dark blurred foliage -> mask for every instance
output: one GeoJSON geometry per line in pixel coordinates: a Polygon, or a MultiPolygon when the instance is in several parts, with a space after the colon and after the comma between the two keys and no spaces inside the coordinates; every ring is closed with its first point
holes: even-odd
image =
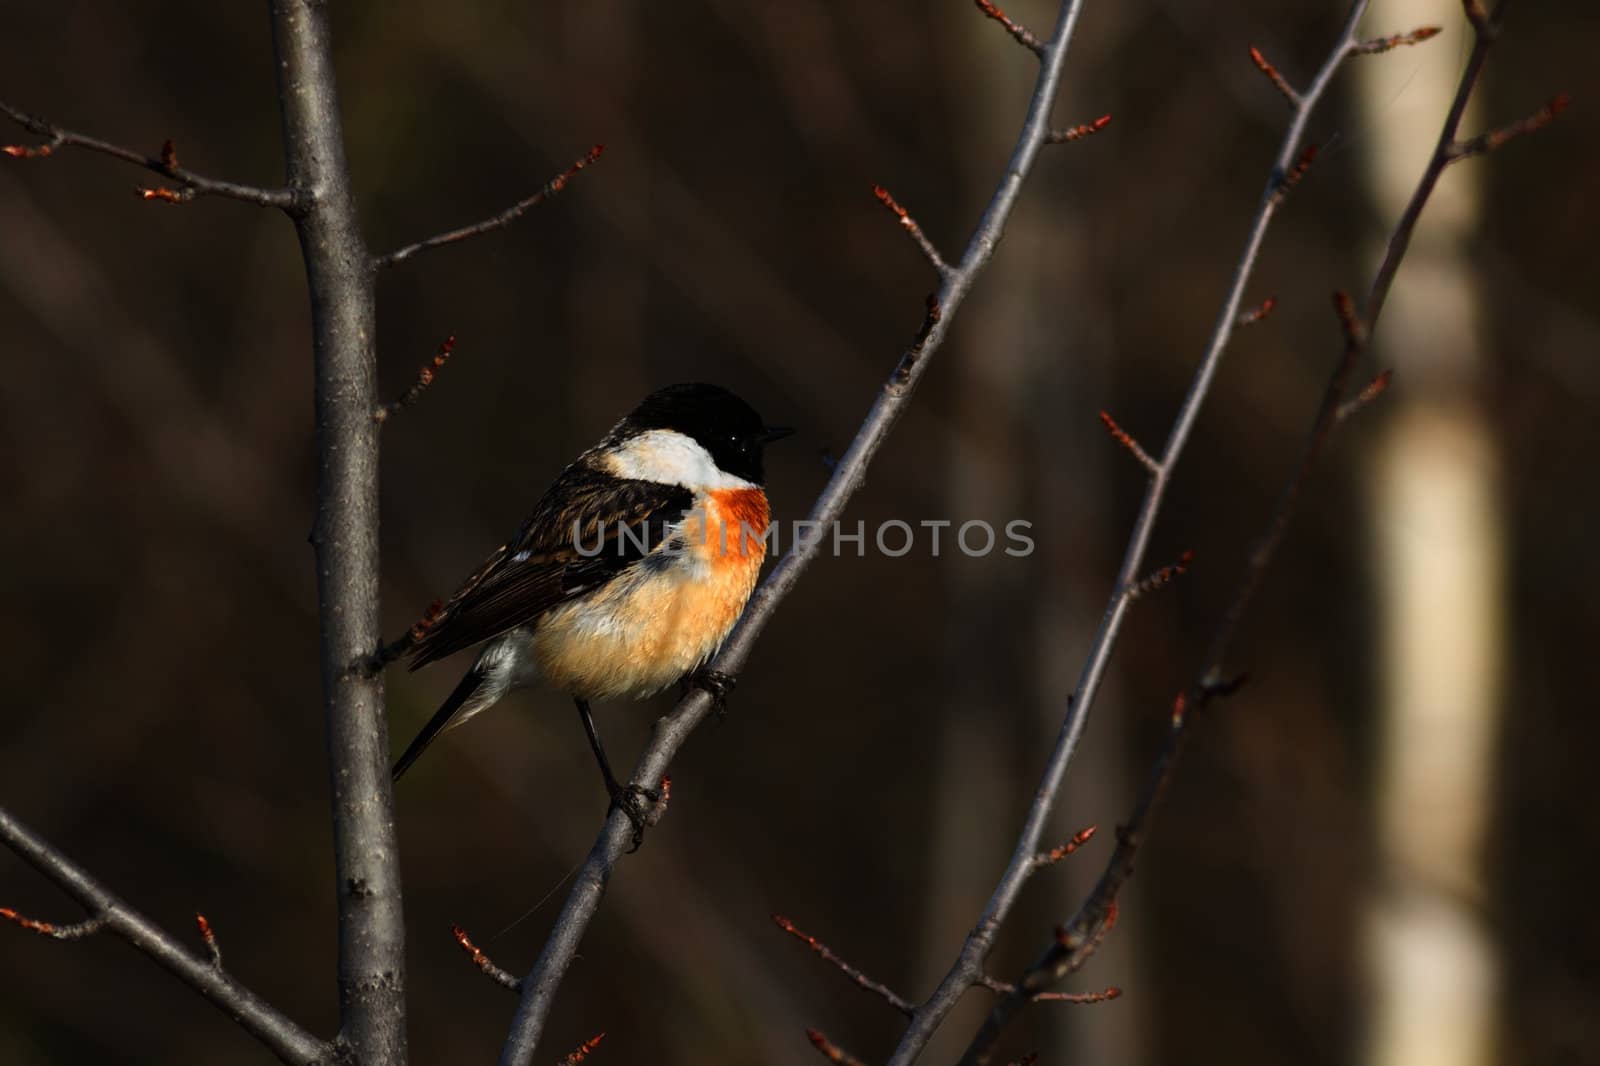
{"type": "MultiPolygon", "coordinates": [[[[1006,239],[850,518],[1032,519],[1039,550],[1029,558],[843,556],[810,571],[757,648],[726,721],[697,735],[675,767],[671,814],[620,871],[559,1000],[543,1059],[606,1030],[596,1063],[814,1063],[804,1025],[880,1061],[902,1022],[771,926],[779,910],[906,995],[923,996],[948,963],[1004,861],[1105,597],[1143,482],[1095,419],[1103,407],[1156,447],[1202,349],[1285,115],[1243,52],[1259,43],[1294,77],[1309,72],[1335,31],[1342,4],[1090,4],[1056,114],[1063,125],[1115,114],[1107,132],[1043,157],[1006,239]]],[[[406,263],[380,280],[381,391],[397,396],[447,333],[461,339],[437,386],[384,430],[385,626],[396,634],[516,526],[549,477],[650,387],[675,380],[719,381],[802,433],[771,454],[771,492],[781,518],[800,518],[921,315],[930,271],[868,191],[882,181],[954,257],[998,177],[1028,96],[1033,60],[965,3],[400,3],[335,6],[343,111],[366,231],[378,250],[499,210],[603,140],[604,160],[514,229],[406,263]]],[[[81,153],[0,166],[0,423],[6,715],[0,798],[146,912],[180,933],[204,909],[236,974],[318,1033],[336,1027],[333,908],[309,530],[312,479],[307,300],[292,228],[277,214],[230,202],[139,203],[136,171],[81,153]]],[[[1031,1010],[1005,1044],[1062,1063],[1073,1039],[1108,1062],[1336,1063],[1357,1057],[1363,1004],[1360,911],[1375,860],[1369,808],[1374,656],[1358,430],[1315,483],[1235,655],[1254,681],[1201,731],[1158,825],[1110,947],[1074,984],[1129,990],[1108,1007],[1031,1010]]],[[[1518,5],[1482,92],[1483,115],[1509,121],[1563,87],[1579,102],[1554,126],[1482,163],[1487,202],[1469,255],[1481,281],[1493,368],[1478,397],[1505,445],[1512,642],[1487,925],[1505,959],[1503,1041],[1507,1062],[1597,1061],[1600,929],[1590,898],[1600,818],[1592,793],[1596,407],[1600,407],[1596,9],[1571,3],[1518,5]]],[[[1304,430],[1338,342],[1327,291],[1364,286],[1383,219],[1362,190],[1362,122],[1346,81],[1311,133],[1335,141],[1274,229],[1250,297],[1279,296],[1274,319],[1237,337],[1156,535],[1154,559],[1197,551],[1192,575],[1138,606],[1055,828],[1104,827],[1100,842],[1032,885],[994,960],[1009,975],[1041,948],[1096,866],[1304,430]]],[[[514,1006],[462,958],[448,931],[458,921],[506,968],[527,969],[605,807],[577,722],[562,696],[531,691],[444,741],[399,789],[416,1062],[488,1061],[514,1006]]],[[[269,33],[259,4],[9,4],[0,21],[0,97],[66,125],[150,150],[172,137],[186,166],[268,184],[281,172],[269,33]]],[[[64,945],[0,928],[0,1062],[265,1063],[269,1055],[186,989],[110,936],[64,945]]],[[[453,665],[390,677],[391,730],[399,746],[456,680],[453,665]]],[[[0,903],[70,919],[71,902],[11,857],[0,855],[0,903]]],[[[599,709],[615,753],[636,750],[663,701],[599,709]]],[[[974,992],[937,1050],[951,1056],[980,1015],[974,992]]],[[[1046,30],[1054,4],[1016,0],[1012,14],[1046,30]]]]}

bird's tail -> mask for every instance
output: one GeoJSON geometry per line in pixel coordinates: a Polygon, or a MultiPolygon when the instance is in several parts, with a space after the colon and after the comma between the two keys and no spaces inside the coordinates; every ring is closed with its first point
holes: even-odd
{"type": "MultiPolygon", "coordinates": [[[[392,772],[392,780],[397,781],[441,732],[450,727],[483,685],[486,678],[485,671],[475,668],[469,671],[396,762],[392,772]]],[[[468,711],[464,717],[469,717],[479,707],[468,711]]]]}

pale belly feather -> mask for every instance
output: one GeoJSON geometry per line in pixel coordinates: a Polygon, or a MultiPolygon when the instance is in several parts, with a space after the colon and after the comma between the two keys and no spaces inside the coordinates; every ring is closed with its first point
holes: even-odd
{"type": "Polygon", "coordinates": [[[532,650],[542,682],[585,699],[641,698],[660,691],[703,664],[723,642],[753,589],[765,552],[765,543],[757,538],[765,527],[764,498],[760,525],[750,536],[741,536],[737,520],[726,522],[714,499],[683,523],[684,550],[669,557],[647,559],[595,594],[548,612],[539,622],[533,635],[532,650]]]}

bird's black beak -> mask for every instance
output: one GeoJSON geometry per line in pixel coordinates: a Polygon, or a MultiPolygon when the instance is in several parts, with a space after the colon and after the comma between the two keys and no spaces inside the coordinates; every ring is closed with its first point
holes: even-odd
{"type": "Polygon", "coordinates": [[[761,438],[761,444],[767,444],[791,436],[795,431],[793,427],[767,426],[761,438]]]}

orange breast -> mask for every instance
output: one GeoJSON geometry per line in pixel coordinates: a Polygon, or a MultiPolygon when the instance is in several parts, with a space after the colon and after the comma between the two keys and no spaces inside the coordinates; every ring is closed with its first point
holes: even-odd
{"type": "MultiPolygon", "coordinates": [[[[769,509],[766,495],[760,488],[715,490],[708,493],[703,524],[696,539],[715,549],[722,562],[747,565],[752,555],[757,569],[765,553],[765,536],[769,520],[769,509]]],[[[691,534],[692,519],[686,525],[686,535],[691,534]]]]}
{"type": "Polygon", "coordinates": [[[684,553],[666,566],[639,565],[594,594],[549,612],[540,622],[533,645],[545,682],[588,699],[640,698],[665,688],[706,661],[722,643],[747,602],[765,556],[765,532],[770,519],[765,494],[758,489],[712,491],[683,524],[684,553]]]}

